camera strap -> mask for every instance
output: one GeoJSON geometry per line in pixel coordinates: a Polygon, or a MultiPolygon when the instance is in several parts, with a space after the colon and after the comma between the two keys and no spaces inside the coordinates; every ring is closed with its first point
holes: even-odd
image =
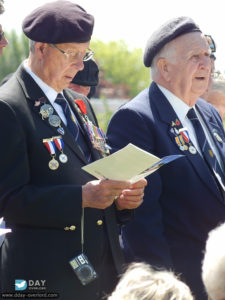
{"type": "Polygon", "coordinates": [[[89,261],[87,256],[83,253],[84,247],[84,208],[82,208],[81,221],[81,248],[82,252],[75,257],[69,261],[69,263],[79,280],[83,286],[85,286],[89,283],[96,279],[98,276],[96,272],[93,267],[89,261]]]}
{"type": "Polygon", "coordinates": [[[84,208],[82,208],[81,223],[81,253],[83,253],[84,247],[84,208]]]}

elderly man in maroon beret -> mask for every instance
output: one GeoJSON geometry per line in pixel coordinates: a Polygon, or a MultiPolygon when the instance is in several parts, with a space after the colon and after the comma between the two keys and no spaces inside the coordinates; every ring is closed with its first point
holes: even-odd
{"type": "Polygon", "coordinates": [[[107,151],[103,136],[96,136],[87,130],[87,124],[97,130],[97,121],[92,108],[87,98],[68,89],[69,84],[78,71],[82,70],[85,62],[94,55],[89,46],[95,18],[78,5],[68,1],[56,1],[44,5],[36,9],[27,16],[23,22],[23,31],[30,40],[30,55],[7,82],[0,88],[0,135],[1,141],[0,160],[0,216],[4,216],[7,227],[12,229],[12,233],[6,237],[2,248],[1,263],[1,294],[16,293],[23,297],[29,296],[33,298],[55,298],[63,300],[80,299],[99,299],[113,289],[117,280],[117,276],[122,270],[123,261],[118,238],[118,225],[126,223],[133,216],[133,210],[142,203],[144,187],[147,183],[144,179],[134,184],[125,181],[107,180],[96,180],[81,169],[85,165],[106,155],[107,151]]]}

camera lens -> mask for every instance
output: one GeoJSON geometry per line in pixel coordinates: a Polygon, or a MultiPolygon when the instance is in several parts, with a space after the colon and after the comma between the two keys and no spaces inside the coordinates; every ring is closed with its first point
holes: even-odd
{"type": "Polygon", "coordinates": [[[85,280],[85,281],[90,279],[92,276],[92,268],[88,265],[82,265],[84,266],[80,266],[79,271],[79,275],[80,279],[85,280]]]}

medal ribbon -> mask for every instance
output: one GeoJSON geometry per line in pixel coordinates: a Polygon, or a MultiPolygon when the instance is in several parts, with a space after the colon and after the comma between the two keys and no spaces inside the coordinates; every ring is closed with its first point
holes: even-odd
{"type": "Polygon", "coordinates": [[[51,156],[54,156],[55,154],[55,145],[53,141],[51,140],[46,140],[48,141],[44,140],[43,141],[43,142],[45,146],[49,152],[51,156]]]}
{"type": "Polygon", "coordinates": [[[56,137],[54,138],[53,139],[54,143],[60,152],[63,152],[64,144],[63,139],[62,141],[62,137],[56,137]]]}
{"type": "Polygon", "coordinates": [[[183,138],[186,143],[189,143],[190,140],[188,131],[186,130],[182,131],[179,133],[181,134],[183,138]]]}

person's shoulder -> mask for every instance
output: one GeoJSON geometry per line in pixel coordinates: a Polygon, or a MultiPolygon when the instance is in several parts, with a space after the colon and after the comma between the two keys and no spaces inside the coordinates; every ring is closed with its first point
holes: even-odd
{"type": "Polygon", "coordinates": [[[199,98],[197,102],[198,103],[196,103],[203,115],[209,119],[212,117],[214,117],[214,119],[217,123],[221,123],[221,118],[218,111],[217,110],[213,105],[202,98],[199,98]]]}
{"type": "Polygon", "coordinates": [[[149,103],[149,88],[146,88],[133,98],[121,107],[120,109],[141,109],[147,103],[149,103]]]}
{"type": "Polygon", "coordinates": [[[217,111],[213,105],[205,100],[206,99],[200,98],[199,98],[196,104],[197,104],[200,109],[206,111],[207,111],[211,113],[213,112],[217,112],[217,111]]]}

